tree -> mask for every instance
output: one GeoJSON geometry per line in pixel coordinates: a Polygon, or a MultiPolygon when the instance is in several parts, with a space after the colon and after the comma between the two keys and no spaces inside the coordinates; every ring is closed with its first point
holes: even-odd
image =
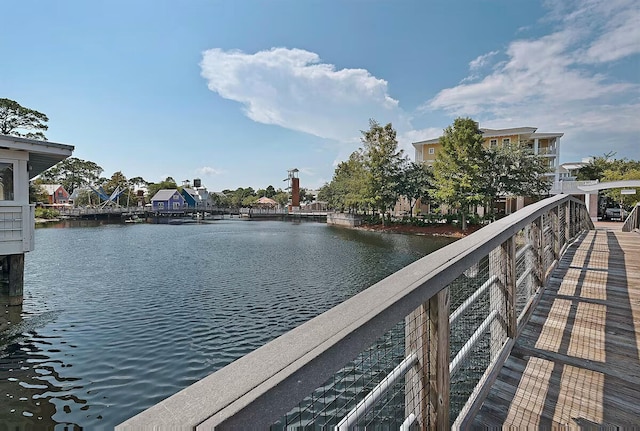
{"type": "Polygon", "coordinates": [[[84,190],[79,192],[74,202],[74,206],[89,206],[98,203],[100,199],[93,191],[88,190],[84,190]]]}
{"type": "Polygon", "coordinates": [[[398,143],[396,137],[396,132],[393,128],[391,122],[382,127],[372,118],[369,122],[370,129],[362,132],[362,137],[364,162],[369,174],[371,197],[374,208],[379,210],[383,214],[392,208],[397,203],[397,187],[401,166],[404,161],[403,151],[398,149],[398,143]]]}
{"type": "Polygon", "coordinates": [[[266,189],[266,191],[265,196],[269,198],[274,198],[272,197],[276,195],[276,192],[275,188],[271,185],[269,185],[266,189]]]}
{"type": "Polygon", "coordinates": [[[342,211],[347,210],[352,211],[365,210],[372,202],[370,198],[371,194],[370,189],[370,175],[365,165],[362,151],[360,150],[352,153],[347,161],[341,162],[336,168],[332,181],[321,189],[320,198],[327,201],[330,207],[342,211]]]}
{"type": "Polygon", "coordinates": [[[580,168],[576,174],[576,178],[578,181],[601,180],[604,176],[604,172],[608,169],[610,169],[616,152],[609,152],[601,156],[596,156],[592,157],[588,164],[580,168]]]}
{"type": "Polygon", "coordinates": [[[24,107],[14,100],[4,98],[0,98],[0,133],[6,135],[11,135],[24,137],[34,139],[46,140],[45,134],[41,131],[46,131],[49,127],[44,123],[48,123],[48,117],[44,114],[35,110],[24,107]],[[35,132],[29,132],[25,133],[21,130],[35,130],[35,132]]]}
{"type": "Polygon", "coordinates": [[[31,182],[29,184],[29,202],[31,203],[44,202],[48,202],[48,194],[46,190],[39,184],[31,182]]]}
{"type": "Polygon", "coordinates": [[[482,190],[485,197],[485,204],[489,209],[490,215],[493,211],[495,199],[499,196],[513,196],[538,197],[548,194],[551,184],[543,175],[550,171],[544,157],[536,155],[522,143],[510,144],[499,147],[486,149],[484,171],[481,177],[482,190]]]}
{"type": "Polygon", "coordinates": [[[308,204],[313,202],[315,198],[315,196],[311,193],[310,193],[308,189],[304,188],[300,188],[299,191],[299,198],[300,202],[303,202],[308,204]]]}
{"type": "Polygon", "coordinates": [[[457,210],[461,217],[461,228],[466,231],[466,218],[470,207],[474,207],[483,202],[485,196],[483,192],[483,177],[485,160],[482,135],[476,122],[469,118],[457,118],[452,126],[446,128],[440,142],[443,148],[434,163],[434,176],[436,188],[434,194],[435,198],[457,210]]]}
{"type": "Polygon", "coordinates": [[[41,183],[59,183],[70,193],[77,188],[84,187],[91,185],[97,184],[103,170],[100,166],[93,162],[80,159],[74,157],[70,157],[58,163],[38,176],[41,183]]]}
{"type": "MultiPolygon", "coordinates": [[[[601,182],[608,182],[624,180],[640,180],[640,161],[614,158],[615,152],[609,152],[601,156],[592,157],[589,163],[585,166],[579,169],[577,176],[577,180],[598,180],[601,182]]],[[[632,207],[637,201],[640,194],[640,188],[636,188],[636,195],[621,195],[621,189],[602,190],[602,194],[615,202],[620,204],[626,208],[632,207]]]]}
{"type": "Polygon", "coordinates": [[[159,183],[148,183],[148,193],[150,199],[160,190],[165,189],[177,189],[178,187],[175,181],[172,177],[168,177],[164,180],[159,183]]]}
{"type": "Polygon", "coordinates": [[[271,198],[273,199],[281,206],[285,206],[288,204],[289,200],[289,195],[288,193],[281,190],[280,190],[276,192],[276,194],[271,198]]]}
{"type": "MultiPolygon", "coordinates": [[[[133,190],[133,184],[132,180],[127,180],[126,176],[120,171],[118,171],[113,174],[111,178],[102,185],[107,194],[112,194],[114,191],[119,190],[117,204],[129,206],[133,203],[137,203],[137,197],[133,190]]],[[[140,182],[140,177],[136,177],[136,182],[140,182]]]]}
{"type": "Polygon", "coordinates": [[[400,173],[398,185],[398,192],[401,196],[405,196],[409,202],[410,214],[413,215],[413,209],[418,199],[428,198],[433,185],[433,174],[430,167],[421,163],[409,162],[404,165],[400,173]]]}
{"type": "MultiPolygon", "coordinates": [[[[636,193],[631,195],[622,195],[620,188],[616,189],[612,189],[605,191],[606,195],[616,202],[621,204],[625,209],[631,209],[638,201],[640,194],[640,188],[636,187],[636,193]]],[[[603,179],[605,181],[640,180],[640,167],[635,169],[615,170],[617,169],[606,170],[603,179]]],[[[627,189],[634,189],[630,187],[624,187],[627,189]]]]}
{"type": "Polygon", "coordinates": [[[148,182],[143,178],[139,176],[128,179],[130,184],[135,187],[145,186],[145,188],[148,184],[148,182]]]}
{"type": "Polygon", "coordinates": [[[246,205],[247,206],[251,205],[254,201],[250,198],[257,198],[256,193],[253,188],[249,187],[245,188],[240,187],[234,191],[228,190],[224,190],[223,193],[227,196],[228,200],[228,206],[235,208],[239,208],[246,205]]]}
{"type": "Polygon", "coordinates": [[[230,201],[227,195],[223,192],[212,192],[209,194],[209,198],[213,206],[220,208],[229,207],[230,205],[230,201]]]}

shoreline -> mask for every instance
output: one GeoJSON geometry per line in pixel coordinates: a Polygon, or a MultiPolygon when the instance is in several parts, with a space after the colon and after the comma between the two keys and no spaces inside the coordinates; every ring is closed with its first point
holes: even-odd
{"type": "Polygon", "coordinates": [[[466,231],[456,226],[447,224],[427,226],[399,225],[384,225],[386,226],[381,225],[363,225],[353,228],[355,229],[380,232],[418,235],[425,236],[439,236],[455,238],[462,238],[480,229],[483,226],[475,225],[470,225],[466,231]]]}

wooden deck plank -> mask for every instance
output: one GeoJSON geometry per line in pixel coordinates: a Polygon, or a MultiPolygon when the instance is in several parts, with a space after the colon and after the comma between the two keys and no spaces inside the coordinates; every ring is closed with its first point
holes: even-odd
{"type": "Polygon", "coordinates": [[[516,427],[552,428],[561,427],[621,426],[626,427],[640,424],[640,233],[627,233],[597,228],[569,249],[552,275],[539,303],[522,332],[483,404],[471,422],[473,428],[516,427]]]}

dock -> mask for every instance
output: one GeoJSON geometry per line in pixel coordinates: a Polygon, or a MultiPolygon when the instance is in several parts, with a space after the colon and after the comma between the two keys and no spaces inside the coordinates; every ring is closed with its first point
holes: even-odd
{"type": "Polygon", "coordinates": [[[473,429],[503,427],[507,428],[574,429],[637,427],[640,423],[640,235],[639,231],[622,233],[619,223],[596,223],[596,229],[589,232],[563,256],[531,318],[516,340],[512,351],[472,423],[473,429]]]}

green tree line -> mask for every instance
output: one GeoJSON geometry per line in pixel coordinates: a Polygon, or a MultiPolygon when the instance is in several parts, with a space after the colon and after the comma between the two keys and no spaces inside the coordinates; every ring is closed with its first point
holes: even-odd
{"type": "MultiPolygon", "coordinates": [[[[600,182],[607,182],[627,180],[640,180],[640,161],[634,160],[629,160],[625,158],[617,159],[614,152],[608,152],[601,156],[597,156],[591,157],[589,163],[585,166],[579,169],[576,178],[579,181],[597,180],[600,182]]],[[[605,190],[601,192],[604,196],[608,197],[615,202],[620,204],[628,210],[637,203],[640,195],[640,188],[635,188],[637,194],[629,195],[621,195],[621,189],[615,189],[605,190]]]]}
{"type": "MultiPolygon", "coordinates": [[[[398,147],[396,132],[390,123],[383,126],[371,119],[369,129],[362,132],[362,146],[336,167],[332,180],[320,189],[318,199],[327,202],[331,208],[343,211],[381,214],[387,218],[401,197],[407,200],[412,215],[418,199],[444,205],[460,216],[464,228],[468,216],[475,213],[478,207],[485,207],[485,213],[491,216],[497,198],[508,196],[540,197],[548,194],[551,183],[544,178],[548,168],[543,158],[536,156],[522,143],[486,148],[477,123],[469,118],[457,118],[452,125],[446,128],[440,140],[442,148],[432,167],[410,161],[398,147]]],[[[145,181],[142,177],[126,178],[122,172],[116,172],[109,178],[102,177],[103,168],[94,162],[70,157],[41,174],[30,188],[31,202],[46,201],[46,193],[37,184],[59,183],[68,191],[83,190],[76,203],[83,205],[97,203],[97,196],[87,188],[101,186],[109,195],[118,188],[122,191],[121,202],[136,202],[134,190],[141,185],[147,188],[147,200],[159,190],[179,188],[173,178],[169,177],[157,183],[145,181]]],[[[0,133],[34,139],[46,140],[48,116],[40,112],[23,106],[11,99],[0,98],[0,133]]],[[[608,181],[640,179],[640,161],[614,158],[615,152],[592,158],[589,164],[579,170],[577,179],[608,181]]],[[[255,190],[250,187],[224,191],[213,195],[214,204],[225,207],[253,206],[263,196],[273,199],[282,206],[289,201],[289,193],[270,185],[264,189],[255,190]]],[[[608,197],[630,208],[637,200],[637,195],[621,195],[619,188],[604,192],[608,197]]],[[[316,198],[305,189],[300,189],[300,202],[311,202],[316,198]]]]}
{"type": "Polygon", "coordinates": [[[549,171],[544,159],[534,155],[527,147],[520,143],[491,148],[484,148],[482,135],[477,123],[469,118],[457,118],[452,125],[446,128],[440,140],[442,148],[432,167],[410,161],[398,147],[396,132],[390,123],[384,126],[370,119],[369,130],[362,131],[362,147],[355,151],[348,159],[337,166],[332,180],[321,188],[319,199],[327,201],[330,207],[342,211],[370,213],[381,215],[383,221],[390,218],[390,212],[401,197],[406,199],[412,212],[418,199],[445,205],[460,216],[463,229],[469,214],[476,213],[478,206],[484,206],[490,215],[496,199],[501,196],[518,196],[539,197],[547,194],[551,185],[543,176],[549,171]]]}

